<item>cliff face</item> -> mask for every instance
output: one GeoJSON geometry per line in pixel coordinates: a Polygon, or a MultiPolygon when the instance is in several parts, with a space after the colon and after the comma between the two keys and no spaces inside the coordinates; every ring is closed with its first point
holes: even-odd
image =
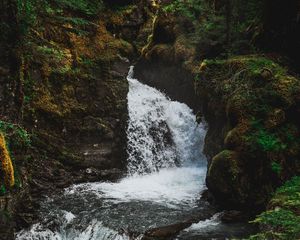
{"type": "MultiPolygon", "coordinates": [[[[135,57],[141,47],[146,44],[151,13],[147,2],[141,1],[132,5],[131,1],[115,3],[97,1],[97,5],[90,1],[44,1],[39,4],[34,1],[19,3],[12,1],[5,1],[1,3],[7,10],[1,12],[1,50],[0,73],[1,115],[0,130],[7,140],[17,180],[13,187],[0,186],[5,190],[0,193],[1,219],[0,229],[1,239],[11,239],[13,231],[30,224],[35,219],[34,212],[39,207],[35,204],[41,196],[78,182],[114,179],[119,178],[124,172],[126,156],[127,97],[128,87],[126,77],[131,59],[135,57]]],[[[5,174],[1,171],[1,185],[5,174]]]]}
{"type": "MultiPolygon", "coordinates": [[[[153,36],[141,60],[137,65],[137,75],[146,82],[163,89],[174,98],[186,102],[196,111],[200,111],[205,118],[209,125],[206,141],[205,152],[208,158],[207,186],[215,197],[216,201],[224,207],[230,209],[235,208],[254,212],[265,207],[272,193],[280,184],[294,175],[299,174],[299,122],[298,124],[300,82],[298,78],[281,65],[280,51],[267,54],[250,54],[253,50],[248,36],[240,32],[230,32],[230,42],[228,42],[228,26],[226,26],[226,17],[222,18],[208,14],[199,17],[200,24],[193,22],[193,18],[180,16],[168,11],[169,7],[162,7],[167,10],[160,12],[154,25],[153,36]],[[247,53],[247,55],[228,57],[224,50],[229,50],[238,53],[247,53]],[[194,94],[189,90],[194,85],[194,94]],[[219,60],[205,60],[215,58],[219,56],[219,60]]],[[[249,28],[249,34],[255,29],[260,29],[253,33],[262,36],[267,33],[252,24],[249,28]]],[[[260,20],[257,26],[267,26],[267,22],[260,20]]],[[[231,28],[236,27],[234,19],[230,19],[231,28]]]]}

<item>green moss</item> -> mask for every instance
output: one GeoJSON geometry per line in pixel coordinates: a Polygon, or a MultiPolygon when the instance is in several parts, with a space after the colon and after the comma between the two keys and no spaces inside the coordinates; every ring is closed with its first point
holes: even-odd
{"type": "Polygon", "coordinates": [[[255,55],[247,55],[245,56],[239,56],[233,57],[227,60],[228,59],[208,59],[204,60],[204,62],[207,66],[208,67],[218,67],[220,70],[226,68],[229,70],[243,70],[255,76],[255,75],[260,74],[262,70],[266,69],[270,70],[273,74],[274,75],[283,75],[287,74],[287,70],[276,63],[270,59],[267,58],[263,56],[255,55]]]}
{"type": "Polygon", "coordinates": [[[208,172],[208,176],[211,182],[214,182],[214,186],[221,189],[225,194],[232,194],[233,191],[236,191],[235,187],[236,189],[237,184],[236,184],[240,170],[238,166],[238,156],[236,152],[228,150],[223,150],[223,151],[216,155],[213,159],[208,172]]]}
{"type": "Polygon", "coordinates": [[[288,148],[289,139],[295,136],[288,132],[281,131],[281,127],[285,122],[285,108],[292,104],[293,100],[293,90],[300,81],[294,78],[283,86],[280,79],[289,79],[286,70],[271,60],[262,56],[256,56],[245,56],[235,57],[228,60],[224,60],[220,59],[203,61],[200,67],[200,76],[204,77],[204,82],[201,77],[196,78],[196,84],[200,87],[206,87],[211,96],[220,98],[227,106],[227,116],[234,118],[238,121],[250,120],[250,128],[244,137],[245,141],[250,143],[249,145],[253,150],[257,150],[265,152],[282,152],[288,148]]]}
{"type": "Polygon", "coordinates": [[[299,211],[300,209],[300,177],[298,176],[291,179],[291,180],[287,182],[281,187],[277,190],[275,196],[271,201],[271,205],[278,205],[289,209],[293,209],[299,211]]]}
{"type": "Polygon", "coordinates": [[[280,175],[280,174],[282,171],[282,167],[279,163],[275,162],[272,162],[271,164],[271,168],[273,172],[274,172],[278,175],[280,175]]]}
{"type": "MultiPolygon", "coordinates": [[[[286,180],[288,176],[299,173],[299,156],[300,150],[299,128],[291,113],[298,109],[299,87],[300,80],[289,75],[285,69],[264,56],[242,56],[226,59],[204,60],[198,67],[198,74],[195,78],[196,93],[209,105],[209,113],[217,117],[219,113],[223,114],[232,129],[238,128],[238,139],[228,133],[225,139],[225,147],[236,152],[239,157],[237,163],[242,176],[256,176],[251,179],[247,179],[247,186],[241,188],[242,183],[237,182],[239,189],[243,195],[253,196],[253,199],[264,199],[266,205],[267,197],[272,192],[278,182],[286,180]],[[256,188],[258,193],[249,193],[249,187],[256,188]],[[262,182],[261,186],[257,186],[257,181],[262,182]]],[[[211,169],[208,177],[212,176],[219,177],[220,175],[217,169],[211,169]]],[[[225,179],[229,185],[233,180],[225,179]]],[[[222,189],[218,190],[217,194],[222,193],[222,189]]]]}
{"type": "Polygon", "coordinates": [[[300,218],[299,214],[300,208],[300,177],[296,176],[279,188],[276,192],[270,203],[271,210],[266,211],[259,215],[252,223],[258,223],[265,229],[263,232],[250,237],[251,240],[267,239],[290,240],[299,239],[300,235],[300,218]]]}
{"type": "Polygon", "coordinates": [[[275,239],[294,240],[299,238],[300,236],[300,217],[298,216],[293,212],[288,210],[282,209],[275,209],[277,210],[273,210],[267,211],[258,216],[253,222],[254,223],[259,223],[263,225],[268,225],[266,226],[271,227],[272,230],[267,230],[263,233],[258,234],[260,235],[253,236],[249,239],[275,239]],[[268,238],[268,235],[272,235],[277,237],[275,238],[268,238]]]}
{"type": "Polygon", "coordinates": [[[23,128],[18,125],[0,120],[0,132],[3,132],[6,137],[7,137],[7,141],[10,149],[12,148],[17,149],[15,148],[25,147],[29,147],[31,143],[30,134],[23,128]]]}
{"type": "Polygon", "coordinates": [[[0,196],[1,196],[5,195],[6,191],[6,188],[4,184],[3,183],[0,187],[0,196]]]}
{"type": "Polygon", "coordinates": [[[266,129],[260,120],[257,120],[253,118],[250,125],[250,129],[249,129],[247,134],[244,136],[245,142],[246,140],[254,151],[259,150],[260,150],[264,152],[279,152],[286,149],[287,145],[284,143],[282,141],[277,135],[277,134],[273,133],[266,129]]]}
{"type": "Polygon", "coordinates": [[[275,76],[278,75],[283,75],[287,74],[287,70],[275,63],[271,60],[267,58],[263,57],[256,57],[254,58],[249,58],[247,62],[246,60],[246,67],[254,74],[260,74],[263,69],[267,69],[271,71],[275,76]]]}
{"type": "Polygon", "coordinates": [[[292,154],[288,156],[290,157],[296,154],[295,150],[299,147],[300,140],[298,136],[298,131],[297,127],[290,123],[285,122],[280,125],[276,126],[276,128],[269,128],[267,123],[266,123],[261,119],[257,119],[253,117],[250,122],[250,126],[246,133],[243,137],[250,149],[255,152],[260,151],[268,153],[279,153],[292,154]]]}
{"type": "Polygon", "coordinates": [[[258,133],[256,133],[254,137],[256,142],[261,149],[266,152],[278,152],[285,149],[286,147],[286,145],[282,143],[280,139],[274,134],[272,134],[268,132],[265,130],[259,130],[258,133]]]}

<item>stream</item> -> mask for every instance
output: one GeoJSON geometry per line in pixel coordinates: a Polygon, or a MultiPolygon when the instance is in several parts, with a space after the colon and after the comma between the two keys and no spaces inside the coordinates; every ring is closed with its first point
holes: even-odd
{"type": "Polygon", "coordinates": [[[225,224],[220,221],[220,215],[208,203],[201,199],[201,195],[205,188],[205,179],[207,168],[206,159],[202,152],[207,128],[204,120],[198,124],[192,110],[185,104],[173,101],[161,92],[140,82],[133,78],[133,67],[131,67],[127,78],[129,83],[128,104],[129,117],[127,133],[128,142],[127,146],[128,152],[127,176],[117,182],[107,182],[87,183],[74,185],[64,190],[63,194],[47,198],[41,205],[40,214],[42,221],[34,225],[29,229],[25,229],[16,234],[16,239],[21,240],[116,240],[143,239],[146,231],[151,229],[183,222],[191,221],[188,227],[178,232],[172,239],[226,239],[232,237],[240,237],[246,235],[249,230],[246,224],[225,224]]]}

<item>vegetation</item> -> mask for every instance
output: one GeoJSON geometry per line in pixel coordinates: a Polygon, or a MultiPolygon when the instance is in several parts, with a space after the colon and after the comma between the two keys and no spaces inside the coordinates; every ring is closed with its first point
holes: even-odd
{"type": "Polygon", "coordinates": [[[163,6],[163,10],[168,13],[172,13],[180,17],[185,17],[194,23],[194,30],[190,32],[190,38],[193,39],[194,43],[199,46],[205,44],[210,41],[217,41],[225,46],[215,55],[221,55],[225,56],[244,53],[252,53],[256,52],[256,48],[254,44],[256,37],[260,34],[259,29],[260,29],[259,25],[262,17],[263,0],[256,1],[256,0],[247,1],[243,0],[238,1],[234,0],[229,0],[221,4],[216,1],[190,0],[186,1],[180,0],[176,0],[163,6]]]}
{"type": "MultiPolygon", "coordinates": [[[[126,111],[127,83],[115,69],[124,68],[118,65],[121,59],[137,57],[140,51],[147,62],[153,56],[167,62],[169,66],[181,66],[196,77],[194,83],[208,121],[217,128],[208,132],[207,147],[211,160],[208,172],[208,183],[210,191],[225,204],[226,200],[238,209],[261,209],[269,202],[267,211],[259,215],[254,222],[259,224],[263,231],[250,239],[299,239],[299,219],[299,188],[300,182],[299,177],[295,177],[277,190],[270,203],[270,195],[280,184],[300,173],[300,149],[299,102],[300,82],[297,75],[299,68],[292,68],[295,59],[299,59],[297,52],[299,39],[294,32],[299,31],[299,3],[293,4],[294,0],[281,3],[263,0],[187,0],[157,1],[161,5],[151,4],[147,1],[109,0],[5,0],[2,4],[3,10],[0,14],[0,83],[6,89],[0,91],[1,104],[0,137],[0,195],[11,193],[10,189],[20,183],[16,164],[25,162],[27,149],[32,145],[33,164],[24,167],[37,172],[42,171],[40,165],[49,164],[51,169],[40,174],[47,174],[47,178],[58,173],[63,177],[77,158],[78,169],[82,167],[81,154],[70,148],[86,139],[97,137],[117,149],[121,149],[116,141],[121,141],[118,130],[126,111]],[[23,122],[33,132],[38,134],[32,144],[30,134],[22,126],[23,122]],[[291,14],[280,16],[281,8],[284,14],[287,5],[291,14]],[[12,116],[18,111],[22,114],[17,117],[12,116]],[[67,170],[61,169],[66,162],[67,170]]],[[[85,175],[78,179],[74,175],[72,181],[84,181],[85,175]]]]}
{"type": "Polygon", "coordinates": [[[252,236],[248,239],[255,240],[259,240],[263,239],[270,240],[274,239],[281,240],[290,240],[299,239],[300,235],[300,218],[299,214],[300,204],[300,177],[294,177],[277,190],[274,196],[269,203],[271,210],[266,211],[259,215],[253,222],[261,224],[262,232],[258,234],[252,236]]]}
{"type": "Polygon", "coordinates": [[[30,134],[23,128],[15,124],[8,122],[7,122],[0,120],[0,130],[8,140],[8,147],[13,149],[24,148],[29,147],[31,143],[30,134]]]}
{"type": "Polygon", "coordinates": [[[0,157],[1,161],[0,176],[3,176],[4,181],[4,185],[1,178],[0,183],[1,188],[0,189],[0,193],[5,193],[5,188],[10,188],[14,186],[15,185],[14,170],[11,158],[7,148],[6,142],[3,134],[1,132],[0,135],[0,157]]]}
{"type": "MultiPolygon", "coordinates": [[[[19,23],[19,31],[22,36],[26,36],[31,28],[37,25],[40,20],[53,18],[64,23],[69,23],[80,27],[90,24],[92,23],[86,19],[94,17],[105,7],[102,1],[90,0],[73,0],[69,1],[65,0],[61,1],[57,0],[52,1],[48,0],[44,0],[40,1],[36,0],[31,0],[27,1],[17,0],[17,7],[19,23]],[[70,11],[75,13],[73,17],[66,16],[65,12],[70,11]]],[[[78,28],[77,32],[81,32],[78,28]]],[[[68,29],[71,31],[73,29],[68,29]]]]}
{"type": "MultiPolygon", "coordinates": [[[[14,159],[14,154],[19,153],[23,150],[27,150],[31,145],[31,138],[29,133],[24,129],[18,125],[7,122],[0,120],[0,157],[1,161],[0,174],[0,195],[4,194],[13,187],[20,187],[20,181],[19,177],[18,170],[15,166],[14,159]]],[[[25,158],[25,153],[23,157],[25,158]]]]}
{"type": "Polygon", "coordinates": [[[253,148],[257,148],[265,152],[279,152],[286,149],[287,145],[281,141],[281,139],[275,134],[266,129],[261,121],[257,121],[253,120],[251,124],[252,128],[250,131],[250,135],[246,137],[246,141],[249,141],[253,146],[253,148]]]}
{"type": "Polygon", "coordinates": [[[188,1],[175,0],[170,3],[170,4],[163,6],[163,10],[167,12],[170,12],[180,16],[181,15],[182,15],[194,21],[198,20],[199,16],[205,14],[205,11],[209,11],[212,9],[208,7],[207,1],[199,0],[186,0],[188,1]]]}

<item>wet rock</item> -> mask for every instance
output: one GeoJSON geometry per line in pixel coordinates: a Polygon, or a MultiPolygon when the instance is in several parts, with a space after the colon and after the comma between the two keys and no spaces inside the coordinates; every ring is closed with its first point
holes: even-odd
{"type": "Polygon", "coordinates": [[[223,212],[220,218],[222,222],[227,223],[235,223],[246,222],[249,218],[249,216],[248,216],[243,212],[235,210],[228,210],[223,212]]]}
{"type": "Polygon", "coordinates": [[[215,199],[211,192],[207,189],[203,191],[201,195],[201,200],[203,200],[209,202],[211,204],[215,204],[215,199]]]}
{"type": "Polygon", "coordinates": [[[167,226],[155,228],[151,229],[146,231],[142,239],[144,240],[161,239],[170,239],[175,236],[182,230],[188,227],[193,223],[192,221],[188,221],[188,222],[179,223],[167,226]]]}
{"type": "Polygon", "coordinates": [[[238,164],[239,160],[237,152],[228,150],[224,150],[213,158],[209,167],[206,181],[208,187],[213,194],[219,199],[218,203],[224,206],[228,206],[228,202],[234,201],[236,204],[240,204],[241,196],[239,195],[240,191],[240,186],[238,181],[240,173],[240,170],[238,164]],[[222,201],[219,200],[222,199],[222,201]]]}
{"type": "Polygon", "coordinates": [[[233,150],[239,146],[242,140],[242,135],[239,128],[235,128],[231,130],[227,133],[227,134],[224,140],[224,145],[226,149],[228,149],[233,150]]]}
{"type": "Polygon", "coordinates": [[[286,120],[285,113],[282,109],[279,109],[277,108],[268,113],[268,117],[265,123],[266,128],[273,128],[277,127],[281,124],[286,120]]]}
{"type": "Polygon", "coordinates": [[[160,17],[156,24],[154,29],[153,32],[153,41],[155,44],[168,43],[172,43],[175,41],[176,37],[174,26],[173,21],[174,23],[174,19],[171,19],[173,18],[169,16],[167,17],[160,17]]]}

